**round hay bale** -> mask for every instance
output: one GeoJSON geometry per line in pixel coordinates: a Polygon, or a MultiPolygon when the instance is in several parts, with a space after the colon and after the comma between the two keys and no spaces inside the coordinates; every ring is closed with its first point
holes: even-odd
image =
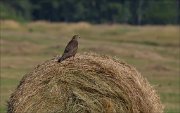
{"type": "Polygon", "coordinates": [[[158,96],[155,91],[145,79],[137,72],[135,68],[125,63],[109,57],[105,56],[101,56],[94,54],[78,54],[74,60],[71,58],[66,60],[61,63],[57,63],[57,58],[55,58],[37,66],[33,71],[25,75],[18,86],[14,93],[12,94],[8,103],[8,113],[163,113],[163,107],[158,96]]]}

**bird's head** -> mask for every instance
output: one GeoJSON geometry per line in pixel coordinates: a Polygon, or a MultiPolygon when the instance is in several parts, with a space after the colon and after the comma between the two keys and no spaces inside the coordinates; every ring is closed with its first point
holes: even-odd
{"type": "Polygon", "coordinates": [[[81,37],[79,35],[75,35],[71,38],[74,40],[77,40],[81,37]]]}

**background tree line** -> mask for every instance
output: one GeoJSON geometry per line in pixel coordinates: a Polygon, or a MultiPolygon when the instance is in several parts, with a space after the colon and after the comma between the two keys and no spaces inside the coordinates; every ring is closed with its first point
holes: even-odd
{"type": "Polygon", "coordinates": [[[0,0],[0,19],[13,19],[21,21],[43,20],[52,21],[72,22],[85,21],[93,23],[122,23],[139,25],[148,24],[179,24],[179,0],[0,0]]]}

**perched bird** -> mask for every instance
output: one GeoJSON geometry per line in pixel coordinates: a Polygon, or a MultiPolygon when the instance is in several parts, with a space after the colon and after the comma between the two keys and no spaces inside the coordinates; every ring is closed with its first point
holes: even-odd
{"type": "Polygon", "coordinates": [[[80,38],[80,36],[78,35],[74,35],[71,40],[67,45],[62,56],[60,56],[62,57],[58,59],[58,62],[61,62],[66,59],[72,57],[74,57],[77,52],[78,46],[78,38],[80,38]]]}

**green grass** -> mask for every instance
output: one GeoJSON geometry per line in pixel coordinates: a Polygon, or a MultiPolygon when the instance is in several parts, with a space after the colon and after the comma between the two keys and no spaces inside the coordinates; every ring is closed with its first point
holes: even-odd
{"type": "Polygon", "coordinates": [[[179,47],[178,49],[180,35],[177,26],[147,26],[141,27],[121,25],[93,25],[85,24],[85,27],[77,23],[77,24],[54,23],[50,24],[51,23],[38,22],[40,23],[29,23],[21,25],[16,29],[9,24],[1,29],[1,100],[0,109],[1,113],[6,113],[6,103],[10,95],[17,86],[19,82],[23,75],[29,72],[37,65],[53,57],[62,53],[66,44],[71,38],[71,36],[75,34],[80,34],[81,38],[79,42],[79,52],[86,52],[91,51],[95,52],[99,54],[104,54],[116,57],[136,67],[148,80],[157,90],[165,107],[165,113],[180,113],[180,90],[179,65],[179,47]]]}

